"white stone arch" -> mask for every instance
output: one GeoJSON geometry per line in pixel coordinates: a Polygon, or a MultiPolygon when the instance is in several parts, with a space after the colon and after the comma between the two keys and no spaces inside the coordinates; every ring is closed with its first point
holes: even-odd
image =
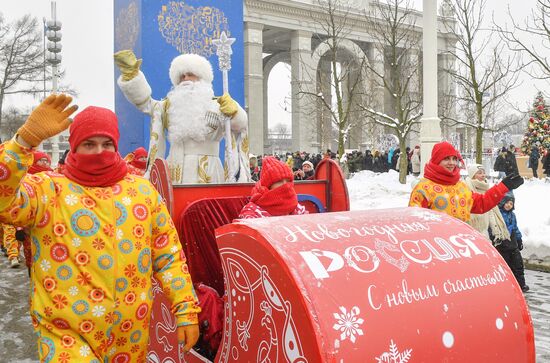
{"type": "Polygon", "coordinates": [[[268,119],[269,105],[268,86],[269,76],[274,67],[279,63],[283,62],[290,66],[291,63],[290,52],[286,51],[282,51],[264,58],[263,63],[263,98],[264,96],[263,105],[263,111],[264,137],[264,145],[268,144],[267,143],[268,127],[268,119]]]}
{"type": "MultiPolygon", "coordinates": [[[[368,58],[364,51],[354,42],[350,40],[346,39],[341,39],[338,44],[339,48],[347,51],[357,63],[357,64],[361,64],[362,60],[365,59],[365,64],[368,64],[369,62],[368,58]]],[[[329,51],[330,49],[329,45],[325,42],[321,42],[313,52],[311,62],[312,60],[312,69],[317,70],[319,66],[319,63],[323,55],[329,51]]]]}
{"type": "MultiPolygon", "coordinates": [[[[348,39],[339,39],[338,46],[339,50],[344,50],[351,60],[358,65],[364,64],[363,68],[371,63],[368,58],[366,53],[354,42],[348,39]]],[[[325,42],[321,42],[312,53],[310,69],[311,69],[315,72],[315,76],[314,76],[316,87],[319,87],[321,80],[319,79],[317,70],[321,67],[320,63],[323,56],[330,51],[329,45],[325,42]]],[[[370,72],[365,72],[362,80],[363,87],[367,87],[369,83],[369,76],[370,72]]]]}

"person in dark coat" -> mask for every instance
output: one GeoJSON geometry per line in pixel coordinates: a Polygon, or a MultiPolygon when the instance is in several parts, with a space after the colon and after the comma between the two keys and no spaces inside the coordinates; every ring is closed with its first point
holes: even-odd
{"type": "Polygon", "coordinates": [[[542,160],[542,167],[546,176],[550,178],[550,148],[546,150],[545,155],[542,160]]]}
{"type": "Polygon", "coordinates": [[[519,174],[519,172],[514,152],[515,150],[515,146],[510,144],[509,148],[503,147],[498,155],[493,168],[494,170],[499,172],[499,178],[513,174],[519,174]]]}
{"type": "Polygon", "coordinates": [[[373,158],[372,154],[370,150],[366,150],[365,152],[365,156],[363,161],[364,165],[363,166],[363,170],[373,170],[373,158]]]}
{"type": "MultiPolygon", "coordinates": [[[[511,195],[506,195],[499,204],[499,209],[505,223],[510,236],[509,240],[502,241],[500,244],[496,245],[496,248],[509,266],[523,292],[527,292],[529,290],[529,286],[525,283],[523,259],[520,251],[523,249],[522,235],[517,225],[517,220],[514,211],[515,198],[511,195]]],[[[490,230],[490,236],[493,234],[490,230]]]]}
{"type": "Polygon", "coordinates": [[[538,148],[536,145],[532,146],[531,152],[529,158],[529,168],[531,168],[533,173],[533,178],[538,178],[537,170],[539,165],[539,160],[540,156],[538,148]]]}

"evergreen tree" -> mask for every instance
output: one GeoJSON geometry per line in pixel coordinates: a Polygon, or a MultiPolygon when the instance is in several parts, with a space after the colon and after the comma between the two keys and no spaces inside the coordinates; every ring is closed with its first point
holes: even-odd
{"type": "Polygon", "coordinates": [[[530,113],[527,130],[524,135],[522,143],[521,149],[524,154],[529,154],[533,146],[545,149],[550,149],[550,110],[544,99],[542,92],[538,92],[533,103],[533,107],[530,113]]]}

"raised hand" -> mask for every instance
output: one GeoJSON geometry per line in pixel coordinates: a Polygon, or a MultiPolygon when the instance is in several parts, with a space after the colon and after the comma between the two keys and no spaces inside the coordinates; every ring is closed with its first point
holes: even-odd
{"type": "Polygon", "coordinates": [[[220,107],[220,111],[227,116],[232,117],[238,112],[238,106],[237,104],[231,97],[228,93],[224,93],[222,96],[217,99],[218,104],[219,102],[220,107]]]}
{"type": "Polygon", "coordinates": [[[18,131],[18,135],[27,143],[33,147],[38,146],[42,141],[58,134],[68,128],[71,122],[68,117],[78,109],[77,105],[68,106],[72,101],[72,97],[62,94],[52,94],[45,99],[34,109],[25,122],[18,131]]]}
{"type": "Polygon", "coordinates": [[[516,189],[524,183],[524,179],[518,174],[514,173],[507,176],[502,179],[502,183],[510,190],[516,189]]]}
{"type": "Polygon", "coordinates": [[[128,81],[134,78],[139,72],[142,61],[141,59],[138,60],[132,50],[122,50],[114,54],[114,60],[121,73],[123,81],[128,81]]]}

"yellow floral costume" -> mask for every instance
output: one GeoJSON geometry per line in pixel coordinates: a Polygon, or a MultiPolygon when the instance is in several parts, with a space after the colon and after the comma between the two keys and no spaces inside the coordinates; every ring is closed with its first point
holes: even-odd
{"type": "Polygon", "coordinates": [[[426,208],[442,212],[466,222],[470,220],[471,213],[482,214],[490,210],[497,205],[504,195],[508,190],[504,184],[500,183],[492,187],[484,194],[475,193],[470,190],[463,181],[459,181],[455,184],[451,185],[440,184],[426,178],[421,178],[410,194],[409,206],[416,207],[426,208]]]}
{"type": "Polygon", "coordinates": [[[11,260],[19,257],[20,244],[16,237],[16,229],[14,226],[7,224],[1,224],[1,228],[3,229],[3,245],[7,251],[8,259],[11,260]]]}
{"type": "Polygon", "coordinates": [[[85,187],[73,182],[61,174],[50,172],[26,175],[26,170],[32,163],[32,152],[12,140],[0,145],[0,222],[30,228],[32,246],[31,289],[31,316],[38,338],[40,362],[144,362],[148,343],[152,298],[152,276],[161,282],[165,295],[171,300],[178,326],[198,323],[197,314],[200,310],[175,227],[160,196],[146,179],[129,175],[111,187],[85,187]]]}

